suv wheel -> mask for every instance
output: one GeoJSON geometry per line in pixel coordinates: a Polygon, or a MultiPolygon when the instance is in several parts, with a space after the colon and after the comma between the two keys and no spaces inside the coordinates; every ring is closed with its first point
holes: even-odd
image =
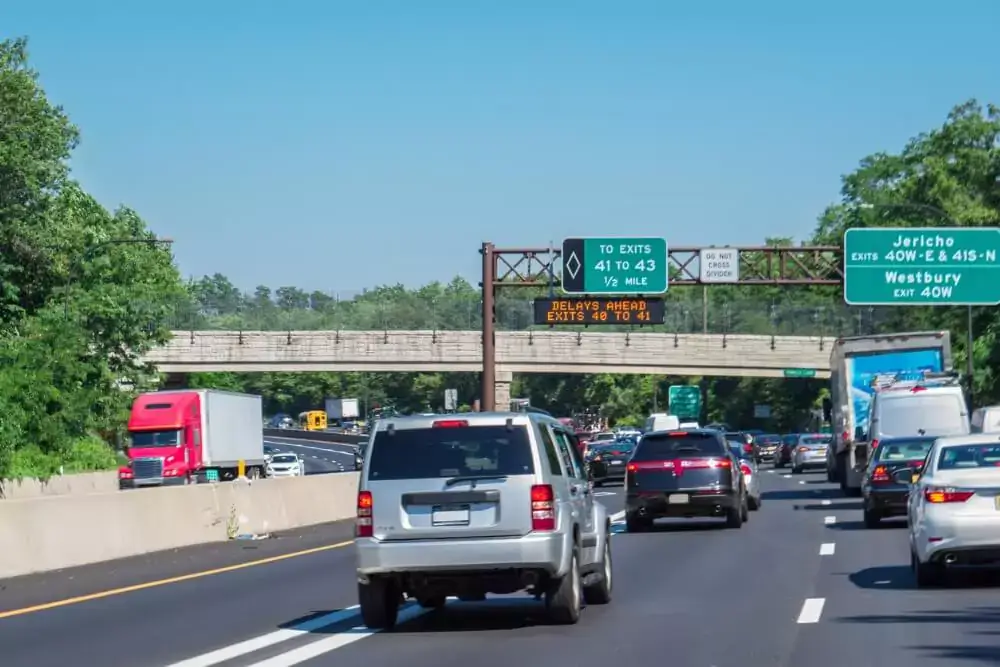
{"type": "Polygon", "coordinates": [[[866,529],[872,529],[879,528],[880,526],[881,515],[875,510],[865,507],[863,511],[863,515],[864,525],[866,529]]]}
{"type": "Polygon", "coordinates": [[[726,516],[726,528],[740,528],[743,523],[743,514],[745,506],[745,499],[741,499],[740,505],[727,509],[726,516]]]}
{"type": "Polygon", "coordinates": [[[571,558],[570,568],[566,575],[559,579],[549,591],[546,598],[546,604],[549,616],[553,623],[564,625],[576,624],[580,617],[582,594],[582,585],[579,567],[578,552],[575,548],[571,558]]]}
{"type": "Polygon", "coordinates": [[[438,609],[443,608],[446,604],[446,596],[433,596],[431,597],[417,597],[418,604],[423,608],[428,609],[438,609]]]}
{"type": "Polygon", "coordinates": [[[585,600],[587,604],[607,604],[611,601],[612,595],[612,565],[611,542],[611,532],[606,532],[604,539],[604,548],[602,557],[598,565],[598,571],[601,575],[600,581],[595,584],[584,588],[583,592],[585,600]]]}
{"type": "Polygon", "coordinates": [[[377,578],[372,580],[367,584],[358,583],[358,596],[362,619],[365,625],[369,628],[375,630],[392,629],[395,625],[397,620],[399,607],[399,594],[394,583],[389,580],[377,578]]]}
{"type": "Polygon", "coordinates": [[[911,566],[915,575],[917,587],[922,588],[940,586],[944,583],[945,575],[943,567],[938,563],[931,562],[925,563],[921,562],[913,551],[911,551],[911,566]]]}

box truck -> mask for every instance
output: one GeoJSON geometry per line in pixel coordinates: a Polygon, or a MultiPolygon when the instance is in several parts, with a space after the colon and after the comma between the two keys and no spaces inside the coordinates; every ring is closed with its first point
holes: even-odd
{"type": "Polygon", "coordinates": [[[325,409],[328,421],[340,424],[345,421],[349,421],[356,420],[360,415],[358,398],[327,398],[325,402],[325,409]]]}
{"type": "Polygon", "coordinates": [[[265,470],[261,396],[202,389],[151,392],[139,395],[134,401],[128,421],[129,443],[127,447],[128,465],[119,468],[119,486],[125,488],[231,480],[238,477],[241,461],[247,478],[263,477],[265,470]]]}
{"type": "Polygon", "coordinates": [[[891,334],[840,338],[833,343],[830,359],[830,401],[833,441],[827,452],[826,466],[829,481],[838,483],[847,495],[860,495],[862,476],[867,462],[868,448],[863,436],[868,432],[872,398],[879,384],[888,379],[895,381],[911,381],[920,380],[930,373],[947,373],[952,371],[950,335],[947,331],[891,334]]]}

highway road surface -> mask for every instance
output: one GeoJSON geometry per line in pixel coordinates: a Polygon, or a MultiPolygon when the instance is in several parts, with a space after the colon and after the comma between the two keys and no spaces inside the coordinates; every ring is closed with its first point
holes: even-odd
{"type": "MultiPolygon", "coordinates": [[[[407,607],[400,617],[408,620],[391,632],[373,633],[361,627],[357,612],[349,523],[320,526],[261,542],[209,545],[147,557],[0,582],[0,662],[6,667],[74,665],[80,667],[285,667],[292,666],[438,667],[443,664],[501,667],[525,663],[587,666],[664,664],[679,667],[961,667],[1000,662],[1000,589],[980,581],[937,590],[916,590],[909,569],[905,532],[898,526],[864,531],[857,500],[843,499],[822,476],[763,471],[764,505],[741,530],[718,530],[691,525],[614,536],[614,600],[607,606],[586,608],[578,626],[548,626],[538,614],[542,606],[526,597],[509,596],[478,603],[454,603],[435,613],[407,607]]],[[[616,518],[622,509],[621,489],[596,489],[616,518]]]]}
{"type": "Polygon", "coordinates": [[[301,438],[285,438],[265,436],[264,441],[266,451],[272,453],[282,451],[295,452],[305,461],[306,475],[333,473],[333,472],[354,471],[354,446],[347,443],[337,443],[312,440],[301,438]]]}

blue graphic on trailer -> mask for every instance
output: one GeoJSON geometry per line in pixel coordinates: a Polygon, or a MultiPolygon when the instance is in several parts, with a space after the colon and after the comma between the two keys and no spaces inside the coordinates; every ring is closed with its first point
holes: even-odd
{"type": "Polygon", "coordinates": [[[901,381],[912,381],[922,379],[925,372],[937,373],[943,371],[943,351],[939,348],[902,351],[847,357],[846,368],[850,381],[851,401],[855,428],[861,427],[864,432],[868,432],[868,420],[870,406],[874,392],[872,381],[881,376],[892,376],[901,381]]]}

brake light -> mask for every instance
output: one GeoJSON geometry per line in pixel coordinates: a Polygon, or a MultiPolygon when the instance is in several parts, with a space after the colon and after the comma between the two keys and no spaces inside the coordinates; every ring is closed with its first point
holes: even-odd
{"type": "Polygon", "coordinates": [[[633,462],[626,465],[627,472],[635,473],[641,470],[672,470],[676,476],[682,476],[684,469],[730,469],[733,463],[727,458],[709,458],[680,459],[633,462]]]}
{"type": "Polygon", "coordinates": [[[688,435],[688,433],[684,431],[675,431],[671,432],[668,432],[666,435],[669,437],[683,437],[688,435]]]}
{"type": "Polygon", "coordinates": [[[554,497],[552,485],[533,485],[530,490],[531,502],[531,518],[533,531],[553,531],[556,527],[554,497]]]}
{"type": "Polygon", "coordinates": [[[752,475],[752,470],[748,464],[744,463],[740,466],[741,471],[743,475],[748,476],[752,475]]]}
{"type": "Polygon", "coordinates": [[[468,427],[469,425],[468,420],[440,420],[432,423],[432,427],[437,428],[457,428],[468,427]]]}
{"type": "Polygon", "coordinates": [[[797,450],[799,452],[805,452],[809,451],[809,448],[804,446],[800,446],[797,450]]]}
{"type": "Polygon", "coordinates": [[[745,443],[743,447],[744,452],[747,453],[752,453],[753,449],[753,445],[750,443],[745,443]]]}
{"type": "Polygon", "coordinates": [[[357,500],[356,537],[373,537],[373,532],[372,514],[373,500],[371,492],[367,491],[359,491],[357,500]]]}
{"type": "Polygon", "coordinates": [[[876,450],[879,444],[879,440],[877,439],[873,439],[870,444],[870,447],[873,453],[876,450]]]}
{"type": "Polygon", "coordinates": [[[637,464],[633,463],[629,463],[626,467],[627,472],[629,472],[633,473],[638,471],[639,470],[639,466],[637,464]]]}
{"type": "Polygon", "coordinates": [[[872,482],[879,483],[884,483],[892,481],[886,466],[879,465],[874,470],[871,479],[872,482]]]}
{"type": "Polygon", "coordinates": [[[945,503],[956,503],[968,501],[974,494],[974,492],[955,489],[953,488],[941,488],[929,487],[924,490],[924,497],[927,502],[936,504],[945,503]]]}
{"type": "Polygon", "coordinates": [[[842,432],[842,442],[846,442],[845,443],[850,441],[849,433],[846,430],[842,432]]]}
{"type": "Polygon", "coordinates": [[[922,386],[918,385],[916,386],[915,386],[911,389],[911,393],[916,393],[927,390],[926,389],[926,388],[922,386]]]}

